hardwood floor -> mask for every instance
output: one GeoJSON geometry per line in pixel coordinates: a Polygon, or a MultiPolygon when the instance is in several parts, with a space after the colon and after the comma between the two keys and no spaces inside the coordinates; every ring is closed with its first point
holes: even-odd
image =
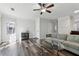
{"type": "MultiPolygon", "coordinates": [[[[57,56],[57,52],[58,51],[52,50],[50,50],[47,48],[37,44],[38,43],[33,43],[33,41],[27,40],[26,41],[22,41],[22,44],[20,44],[16,43],[9,46],[5,48],[1,49],[0,50],[0,56],[57,56]]],[[[75,56],[67,51],[63,50],[64,51],[58,52],[58,54],[61,56],[75,56]]]]}
{"type": "MultiPolygon", "coordinates": [[[[24,47],[25,51],[27,50],[28,51],[28,56],[75,56],[75,54],[73,54],[65,50],[58,51],[54,50],[50,50],[50,49],[45,47],[41,45],[36,44],[38,43],[32,43],[34,42],[30,40],[26,40],[25,42],[24,40],[22,44],[26,44],[22,47],[24,47]]],[[[27,53],[27,52],[26,52],[26,53],[27,53]]]]}
{"type": "Polygon", "coordinates": [[[0,50],[0,56],[24,56],[24,52],[21,46],[18,45],[20,44],[14,43],[16,44],[12,44],[12,45],[7,47],[0,50]]]}

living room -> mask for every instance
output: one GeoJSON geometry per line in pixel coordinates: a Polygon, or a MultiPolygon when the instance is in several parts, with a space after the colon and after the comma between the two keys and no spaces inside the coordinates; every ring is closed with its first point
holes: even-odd
{"type": "MultiPolygon", "coordinates": [[[[79,29],[78,24],[79,26],[79,12],[78,14],[79,10],[78,11],[79,7],[78,8],[79,3],[71,3],[73,4],[67,3],[0,3],[0,51],[4,51],[0,53],[0,55],[4,56],[2,55],[8,56],[6,55],[13,56],[11,55],[16,56],[18,56],[18,53],[16,55],[16,52],[11,52],[14,50],[10,50],[10,53],[8,49],[7,51],[7,47],[9,47],[17,43],[21,48],[21,45],[24,49],[25,50],[19,51],[19,53],[21,53],[22,51],[26,52],[23,54],[19,54],[21,55],[20,56],[24,55],[25,56],[43,56],[47,55],[46,56],[50,55],[55,56],[53,55],[59,56],[63,55],[65,56],[69,55],[67,56],[74,55],[79,55],[79,32],[78,34],[79,29]],[[37,49],[35,48],[31,45],[35,45],[39,48],[37,49]],[[32,52],[28,52],[28,55],[26,51],[26,50],[29,51],[33,50],[33,54],[32,52]],[[44,10],[42,10],[41,5],[42,6],[45,5],[47,6],[43,7],[44,10]],[[35,50],[41,50],[39,54],[38,51],[35,50]],[[50,6],[51,8],[47,7],[50,6]],[[48,10],[48,12],[45,11],[48,10]],[[40,10],[35,10],[38,9],[40,10]],[[41,9],[39,9],[40,7],[41,9]],[[54,44],[55,42],[55,46],[54,44]],[[43,53],[42,51],[43,49],[43,53]],[[53,54],[54,53],[56,54],[53,54]]],[[[15,50],[13,51],[18,50],[16,49],[18,48],[14,49],[14,47],[11,48],[15,50]]]]}

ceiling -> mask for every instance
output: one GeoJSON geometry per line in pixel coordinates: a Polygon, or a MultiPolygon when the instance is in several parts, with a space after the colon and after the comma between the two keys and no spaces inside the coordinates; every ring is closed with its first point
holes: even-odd
{"type": "Polygon", "coordinates": [[[40,8],[38,5],[39,4],[33,3],[0,3],[0,12],[1,12],[5,14],[14,16],[20,18],[27,19],[31,18],[32,19],[36,17],[39,17],[51,19],[55,19],[59,17],[72,15],[76,15],[72,12],[74,12],[74,10],[78,10],[79,8],[79,4],[77,3],[55,3],[55,5],[52,10],[52,13],[48,14],[50,13],[43,13],[43,15],[40,15],[40,11],[33,11],[33,9],[40,8]],[[16,11],[11,11],[10,7],[11,8],[14,8],[15,10],[16,11]]]}

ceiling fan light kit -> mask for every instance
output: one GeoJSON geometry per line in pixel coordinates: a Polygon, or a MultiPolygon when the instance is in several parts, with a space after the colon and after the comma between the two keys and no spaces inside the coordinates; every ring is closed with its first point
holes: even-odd
{"type": "Polygon", "coordinates": [[[41,11],[40,15],[42,15],[45,12],[51,13],[52,11],[49,8],[51,8],[54,7],[54,4],[50,4],[49,6],[48,3],[38,3],[39,6],[40,6],[40,9],[33,9],[33,11],[41,11]],[[48,5],[48,6],[47,5],[48,5]]]}
{"type": "Polygon", "coordinates": [[[42,9],[41,12],[46,12],[46,8],[44,9],[42,9]]]}

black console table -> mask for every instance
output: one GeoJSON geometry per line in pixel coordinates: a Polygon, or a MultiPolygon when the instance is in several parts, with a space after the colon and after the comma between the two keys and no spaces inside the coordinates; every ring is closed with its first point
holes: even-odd
{"type": "Polygon", "coordinates": [[[29,38],[29,33],[21,33],[21,36],[22,40],[28,40],[29,38]]]}

